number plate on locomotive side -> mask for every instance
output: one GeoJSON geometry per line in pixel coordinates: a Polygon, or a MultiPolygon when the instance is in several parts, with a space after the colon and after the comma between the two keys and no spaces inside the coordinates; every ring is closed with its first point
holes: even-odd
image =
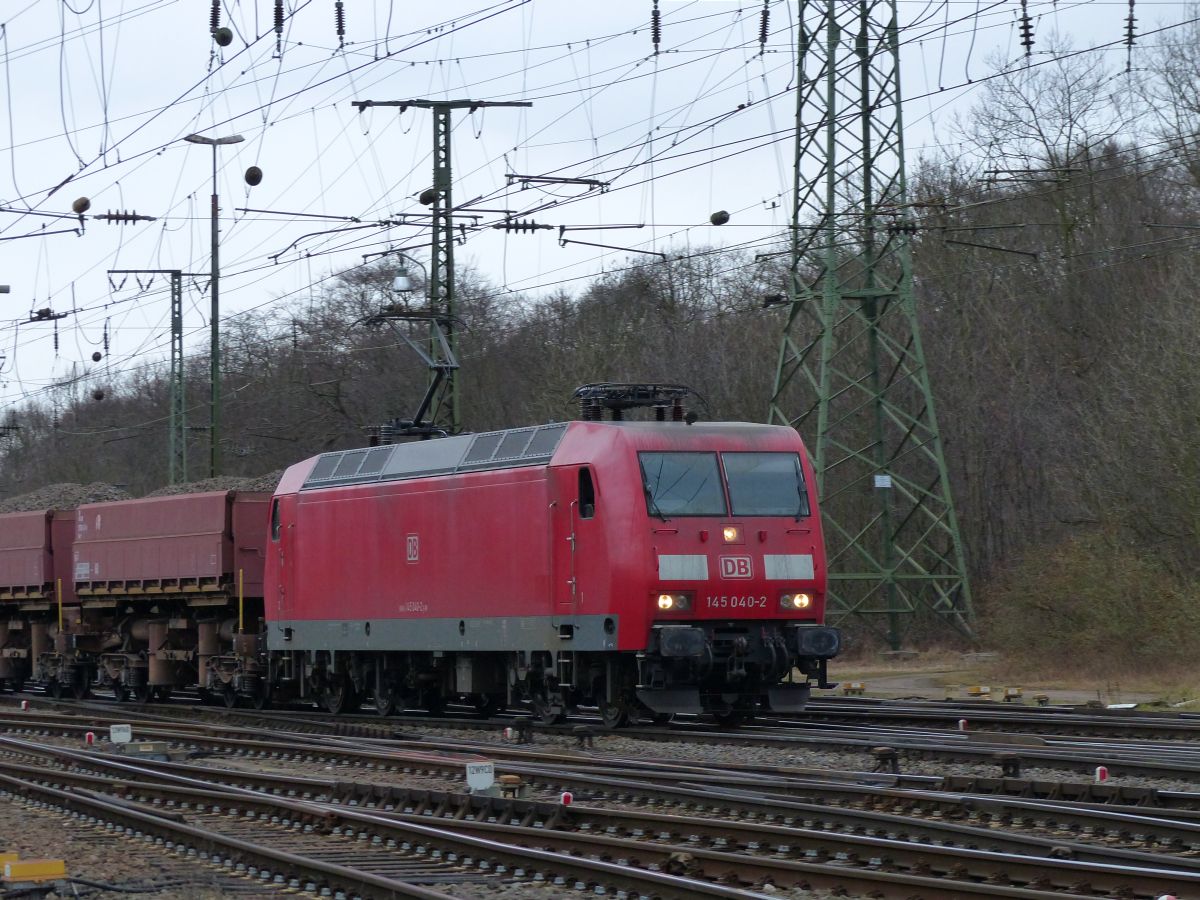
{"type": "Polygon", "coordinates": [[[705,606],[710,609],[757,608],[767,608],[767,598],[764,594],[759,596],[747,595],[724,595],[718,596],[710,595],[705,598],[705,606]]]}

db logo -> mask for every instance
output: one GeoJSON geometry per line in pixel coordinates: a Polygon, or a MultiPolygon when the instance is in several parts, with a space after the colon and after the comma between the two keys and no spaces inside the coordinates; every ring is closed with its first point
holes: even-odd
{"type": "Polygon", "coordinates": [[[407,562],[414,563],[419,561],[419,539],[417,534],[408,534],[406,542],[407,558],[407,562]]]}
{"type": "Polygon", "coordinates": [[[720,566],[720,574],[723,579],[749,579],[753,576],[751,558],[747,556],[723,556],[719,558],[720,566]]]}

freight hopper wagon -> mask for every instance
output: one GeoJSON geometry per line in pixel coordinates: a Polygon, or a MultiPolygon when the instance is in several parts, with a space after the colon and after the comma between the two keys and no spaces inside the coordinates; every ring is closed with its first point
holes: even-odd
{"type": "MultiPolygon", "coordinates": [[[[265,658],[261,643],[263,558],[269,494],[224,491],[88,504],[67,513],[46,514],[51,527],[46,553],[63,588],[60,596],[51,595],[46,582],[39,598],[13,600],[20,614],[11,618],[4,653],[20,653],[9,666],[20,673],[9,684],[18,687],[22,676],[43,682],[53,696],[69,691],[83,697],[93,685],[110,690],[116,698],[165,699],[175,687],[198,686],[202,693],[223,696],[232,706],[240,695],[260,698],[265,658]]],[[[9,522],[26,513],[0,517],[0,562],[17,551],[8,535],[9,522]]]]}
{"type": "Polygon", "coordinates": [[[739,423],[580,421],[324,454],[287,469],[272,504],[266,571],[266,614],[275,693],[309,697],[338,712],[371,697],[381,715],[403,706],[439,710],[448,699],[465,698],[483,712],[526,702],[543,721],[558,721],[577,705],[598,706],[611,726],[635,716],[707,711],[729,721],[761,708],[795,712],[803,707],[813,681],[825,686],[826,661],[839,651],[839,632],[823,625],[826,581],[824,549],[810,465],[796,431],[789,428],[739,423]]]}
{"type": "MultiPolygon", "coordinates": [[[[64,623],[60,611],[77,617],[72,570],[72,548],[75,523],[75,511],[49,509],[0,515],[0,689],[21,690],[27,680],[38,675],[35,664],[58,646],[64,623]]],[[[86,681],[79,688],[80,695],[86,692],[86,681]]]]}

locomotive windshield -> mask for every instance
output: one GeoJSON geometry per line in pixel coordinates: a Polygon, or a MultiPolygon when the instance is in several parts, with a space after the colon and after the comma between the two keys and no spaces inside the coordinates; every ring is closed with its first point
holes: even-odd
{"type": "MultiPolygon", "coordinates": [[[[703,452],[645,452],[639,454],[648,511],[653,516],[725,516],[731,514],[727,503],[716,454],[703,452]]],[[[728,483],[728,494],[734,516],[782,516],[805,517],[811,514],[798,454],[785,452],[725,452],[720,455],[728,483]]]]}
{"type": "Polygon", "coordinates": [[[639,454],[649,513],[660,517],[677,516],[726,515],[726,505],[715,453],[689,452],[648,452],[639,454]]]}
{"type": "Polygon", "coordinates": [[[732,513],[736,516],[786,516],[805,517],[811,515],[798,455],[784,452],[737,452],[721,454],[728,482],[732,513]]]}

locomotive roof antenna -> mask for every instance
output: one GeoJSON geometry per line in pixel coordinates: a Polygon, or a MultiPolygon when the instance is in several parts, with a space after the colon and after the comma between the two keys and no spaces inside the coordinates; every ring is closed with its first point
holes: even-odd
{"type": "Polygon", "coordinates": [[[767,420],[802,430],[813,451],[829,557],[829,621],[858,617],[873,627],[883,621],[890,646],[900,649],[905,620],[927,611],[973,640],[973,616],[964,551],[918,325],[910,242],[915,224],[906,192],[897,0],[816,0],[800,5],[797,30],[794,174],[787,302],[767,420]]]}

